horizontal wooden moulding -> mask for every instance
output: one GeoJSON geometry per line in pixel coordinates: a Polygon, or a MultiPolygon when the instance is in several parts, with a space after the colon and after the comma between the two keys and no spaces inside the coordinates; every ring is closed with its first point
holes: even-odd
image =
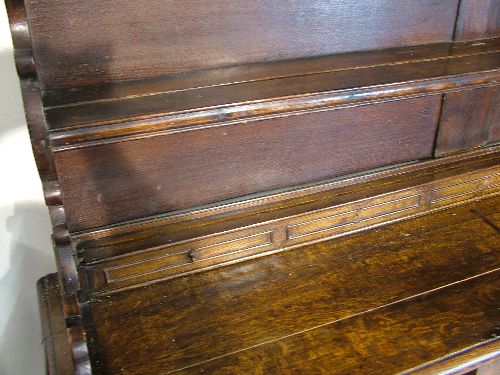
{"type": "Polygon", "coordinates": [[[88,264],[105,258],[118,256],[139,249],[152,248],[166,244],[249,226],[262,222],[328,208],[334,204],[341,204],[392,191],[406,189],[412,186],[432,182],[437,178],[450,177],[463,173],[469,173],[479,169],[493,167],[498,164],[500,148],[495,146],[461,154],[381,169],[367,174],[357,174],[300,187],[290,190],[274,192],[266,195],[249,197],[164,215],[160,215],[72,234],[73,243],[82,259],[88,264]]]}
{"type": "MultiPolygon", "coordinates": [[[[246,121],[256,118],[273,118],[332,108],[358,105],[373,102],[448,92],[468,88],[498,85],[500,60],[498,39],[463,43],[415,47],[383,51],[314,58],[303,60],[228,68],[211,71],[192,73],[153,80],[119,83],[106,88],[77,89],[75,93],[68,95],[74,102],[46,107],[46,116],[51,132],[51,141],[56,150],[103,142],[107,142],[124,137],[140,137],[153,134],[246,121]],[[93,99],[90,93],[97,93],[97,100],[93,99]]],[[[55,104],[67,92],[46,94],[48,103],[55,104]]]]}
{"type": "Polygon", "coordinates": [[[113,258],[104,259],[96,263],[86,265],[93,292],[105,293],[162,279],[174,277],[202,269],[261,255],[268,253],[340,236],[430,212],[447,207],[498,194],[500,182],[500,166],[494,165],[468,172],[454,175],[444,172],[425,183],[419,183],[403,189],[391,185],[385,187],[386,192],[367,191],[371,196],[336,205],[335,200],[327,207],[252,225],[221,233],[142,250],[113,258]]]}
{"type": "Polygon", "coordinates": [[[181,91],[189,91],[203,88],[221,86],[229,86],[237,84],[262,81],[355,69],[367,69],[379,66],[404,64],[424,60],[437,60],[485,54],[500,50],[500,37],[466,42],[417,45],[381,50],[374,50],[276,61],[215,68],[153,77],[136,80],[125,80],[97,85],[79,86],[57,89],[45,89],[43,94],[44,104],[47,108],[54,108],[77,104],[137,97],[145,95],[155,95],[181,91]]]}
{"type": "Polygon", "coordinates": [[[474,370],[481,368],[483,372],[479,372],[479,374],[493,374],[500,365],[500,337],[495,338],[480,343],[456,352],[404,372],[402,375],[410,375],[427,374],[431,371],[435,373],[441,373],[441,371],[450,374],[463,374],[474,373],[474,370]]]}

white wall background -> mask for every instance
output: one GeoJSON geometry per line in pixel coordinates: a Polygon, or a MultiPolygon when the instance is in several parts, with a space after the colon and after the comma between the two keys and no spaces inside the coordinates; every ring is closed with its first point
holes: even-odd
{"type": "Polygon", "coordinates": [[[51,228],[48,213],[43,202],[42,190],[31,150],[24,114],[18,79],[15,70],[10,33],[4,2],[0,0],[0,375],[39,375],[44,373],[44,360],[41,344],[41,333],[35,284],[38,278],[55,270],[50,239],[51,228]]]}

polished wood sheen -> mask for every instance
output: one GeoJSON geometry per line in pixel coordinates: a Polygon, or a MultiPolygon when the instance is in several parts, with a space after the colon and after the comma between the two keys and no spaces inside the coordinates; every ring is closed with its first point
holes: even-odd
{"type": "Polygon", "coordinates": [[[93,0],[82,2],[78,0],[27,0],[26,5],[33,37],[34,50],[41,82],[50,87],[67,85],[71,83],[90,83],[138,78],[178,71],[185,71],[254,62],[323,55],[349,51],[386,48],[451,40],[459,0],[382,0],[368,1],[348,0],[336,1],[322,0],[309,2],[261,0],[255,2],[227,0],[208,2],[201,0],[165,1],[155,0],[144,3],[124,0],[106,1],[93,0]]]}
{"type": "Polygon", "coordinates": [[[71,230],[77,231],[166,212],[171,212],[251,194],[312,182],[379,167],[430,157],[439,114],[440,97],[429,97],[360,107],[355,110],[345,109],[307,114],[281,119],[259,121],[226,127],[216,127],[124,142],[107,144],[59,152],[54,156],[57,169],[67,171],[60,179],[71,230]],[[135,206],[129,206],[132,199],[135,206]]]}
{"type": "MultiPolygon", "coordinates": [[[[413,178],[413,186],[405,188],[398,179],[380,181],[361,193],[357,192],[349,194],[349,189],[341,189],[322,194],[318,197],[307,196],[308,208],[302,207],[295,201],[289,202],[289,207],[296,207],[294,215],[289,208],[285,213],[271,212],[275,220],[265,220],[265,211],[261,209],[258,221],[248,214],[246,226],[240,218],[239,229],[223,232],[223,223],[212,224],[207,218],[205,225],[215,227],[219,233],[213,235],[214,229],[204,231],[210,235],[193,238],[195,232],[188,223],[184,233],[169,233],[168,225],[162,228],[163,244],[168,234],[173,240],[168,241],[168,245],[152,246],[151,235],[147,236],[148,242],[134,239],[134,234],[127,239],[122,237],[112,248],[117,256],[114,260],[110,253],[109,244],[113,239],[101,239],[96,245],[80,243],[80,256],[87,258],[87,272],[90,290],[95,293],[104,293],[127,287],[132,287],[163,278],[170,278],[201,270],[237,260],[261,255],[327,238],[337,237],[390,222],[430,212],[478,198],[497,194],[500,183],[500,169],[493,158],[489,163],[482,161],[482,165],[457,165],[454,171],[448,164],[447,169],[431,168],[420,172],[421,185],[413,178]],[[315,209],[311,209],[312,203],[316,200],[315,209]],[[339,198],[348,202],[343,204],[339,202],[339,198]],[[193,239],[183,241],[181,237],[193,239]],[[475,171],[467,173],[466,169],[475,171]]],[[[230,217],[228,212],[225,221],[234,224],[234,216],[230,217]]]]}
{"type": "Polygon", "coordinates": [[[499,316],[498,247],[500,218],[496,210],[500,202],[497,198],[337,240],[329,241],[151,286],[100,298],[93,302],[94,349],[98,352],[99,368],[108,373],[201,373],[315,373],[335,369],[335,373],[394,373],[494,337],[499,316]],[[127,327],[126,340],[121,329],[127,327]],[[149,341],[158,349],[152,351],[149,341]]]}
{"type": "Polygon", "coordinates": [[[500,141],[500,89],[496,88],[482,89],[446,94],[442,114],[439,134],[436,147],[439,154],[444,154],[452,152],[456,152],[464,149],[492,144],[496,143],[500,141]]]}
{"type": "Polygon", "coordinates": [[[437,373],[447,371],[454,374],[495,375],[500,365],[500,338],[496,337],[491,340],[481,343],[454,353],[434,361],[432,361],[416,368],[407,371],[403,374],[427,374],[431,371],[437,373]]]}
{"type": "Polygon", "coordinates": [[[29,132],[50,215],[57,273],[40,279],[38,288],[48,375],[165,374],[372,374],[405,373],[487,374],[500,372],[499,330],[500,120],[500,33],[499,0],[365,0],[257,1],[6,0],[29,132]]]}
{"type": "Polygon", "coordinates": [[[57,274],[50,274],[38,281],[37,286],[41,317],[42,331],[42,340],[45,350],[45,356],[48,375],[64,375],[74,373],[73,364],[70,347],[67,340],[66,325],[64,319],[63,307],[61,303],[60,292],[60,286],[57,279],[57,274]]]}
{"type": "MultiPolygon", "coordinates": [[[[439,94],[467,86],[478,87],[495,85],[498,78],[498,40],[478,44],[470,43],[453,45],[452,52],[437,52],[432,49],[412,49],[422,56],[416,62],[404,60],[413,53],[407,50],[390,52],[377,57],[383,60],[398,58],[392,64],[371,66],[365,68],[347,67],[330,72],[226,84],[220,83],[225,76],[218,70],[213,85],[181,89],[150,95],[129,95],[123,98],[102,99],[52,107],[46,111],[48,123],[69,125],[74,121],[85,121],[85,127],[76,129],[60,129],[51,132],[51,144],[55,146],[55,167],[65,171],[59,181],[69,215],[68,224],[74,232],[246,196],[409,161],[430,158],[434,153],[434,141],[440,116],[442,99],[439,94]],[[156,118],[160,108],[169,113],[156,118]],[[423,58],[426,53],[436,58],[429,61],[423,58]],[[266,98],[264,102],[255,102],[255,98],[266,98]],[[350,88],[360,85],[369,87],[354,89],[350,88]],[[112,117],[116,124],[106,124],[112,117]],[[154,118],[140,120],[136,116],[154,118]],[[124,116],[132,121],[123,121],[124,116]],[[203,194],[198,193],[203,185],[203,194]]],[[[322,60],[338,64],[347,64],[345,58],[322,60]]],[[[267,69],[254,67],[254,74],[271,74],[267,69]]],[[[194,86],[198,79],[209,79],[202,75],[187,81],[194,86]]],[[[296,60],[291,66],[295,70],[299,66],[296,60]]]]}
{"type": "Polygon", "coordinates": [[[458,17],[455,36],[457,40],[467,40],[480,39],[500,36],[500,3],[496,0],[461,0],[459,15],[458,17]]]}
{"type": "Polygon", "coordinates": [[[498,74],[500,43],[498,38],[480,42],[446,43],[288,61],[272,63],[263,63],[166,76],[158,79],[57,90],[44,91],[44,99],[47,103],[46,116],[48,125],[53,131],[51,137],[58,147],[79,145],[85,142],[111,140],[121,137],[161,131],[169,131],[211,124],[228,124],[254,118],[280,117],[325,109],[351,106],[401,98],[429,95],[479,86],[496,85],[499,79],[498,74]]]}
{"type": "Polygon", "coordinates": [[[151,218],[103,228],[97,231],[85,232],[72,235],[73,242],[80,258],[88,264],[136,251],[161,247],[162,245],[180,243],[190,239],[207,237],[217,233],[235,232],[234,229],[249,227],[253,228],[256,224],[274,222],[280,219],[285,221],[296,216],[320,215],[324,211],[334,210],[336,205],[341,207],[354,201],[369,202],[371,197],[392,195],[398,192],[407,191],[418,185],[435,185],[450,186],[449,181],[455,179],[461,182],[441,191],[441,196],[448,191],[449,199],[434,201],[433,205],[440,209],[450,203],[459,204],[465,200],[481,198],[485,195],[498,193],[497,184],[491,184],[491,178],[474,178],[470,181],[463,181],[462,175],[473,175],[486,177],[498,164],[498,146],[482,150],[421,162],[410,163],[406,165],[374,171],[368,175],[364,174],[352,175],[348,177],[269,195],[256,196],[247,200],[228,202],[223,205],[203,207],[199,209],[151,218]]]}

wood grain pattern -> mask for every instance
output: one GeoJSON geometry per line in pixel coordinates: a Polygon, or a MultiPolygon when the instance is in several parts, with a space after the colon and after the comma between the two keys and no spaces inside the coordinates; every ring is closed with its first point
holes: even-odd
{"type": "Polygon", "coordinates": [[[458,17],[455,38],[458,40],[469,40],[496,37],[500,36],[500,3],[496,0],[462,0],[458,17]]]}
{"type": "Polygon", "coordinates": [[[447,153],[460,151],[468,148],[482,146],[495,143],[500,141],[500,89],[495,88],[480,89],[446,94],[444,102],[437,143],[437,154],[442,155],[447,153]]]}
{"type": "Polygon", "coordinates": [[[242,64],[235,66],[207,69],[198,71],[168,74],[157,77],[97,84],[88,86],[54,89],[45,89],[43,93],[44,104],[49,108],[84,102],[116,99],[155,93],[157,94],[183,90],[192,90],[203,87],[224,86],[230,86],[238,83],[264,81],[290,77],[304,76],[353,69],[357,69],[361,72],[365,69],[386,65],[404,64],[426,60],[437,60],[454,58],[494,52],[500,50],[500,41],[497,37],[480,41],[434,43],[379,50],[372,50],[276,61],[262,63],[242,64]]]}
{"type": "Polygon", "coordinates": [[[63,301],[60,294],[60,287],[57,274],[50,274],[39,280],[37,286],[42,328],[42,343],[45,354],[47,375],[69,375],[74,374],[74,368],[71,350],[67,334],[64,314],[63,309],[63,301]]]}
{"type": "Polygon", "coordinates": [[[500,367],[500,338],[496,337],[491,340],[473,346],[449,355],[405,372],[404,375],[417,374],[440,373],[445,371],[449,374],[458,375],[473,373],[475,375],[494,375],[500,367]]]}
{"type": "Polygon", "coordinates": [[[58,152],[55,158],[58,171],[65,171],[60,180],[71,230],[76,231],[142,217],[179,210],[256,193],[312,182],[378,167],[431,157],[440,103],[440,97],[429,97],[356,108],[307,114],[287,118],[250,122],[229,127],[219,127],[169,134],[163,136],[58,152]]]}
{"type": "Polygon", "coordinates": [[[450,184],[445,186],[439,186],[431,188],[430,197],[430,205],[444,205],[455,202],[459,199],[465,198],[465,199],[488,190],[497,188],[500,184],[500,170],[490,174],[481,175],[477,174],[473,177],[467,176],[463,176],[450,184]]]}
{"type": "MultiPolygon", "coordinates": [[[[91,368],[86,339],[82,323],[82,313],[77,295],[80,288],[80,281],[76,268],[76,262],[65,220],[65,215],[60,192],[58,188],[57,179],[53,156],[53,150],[48,139],[48,128],[45,119],[39,78],[33,55],[33,50],[30,27],[23,0],[7,0],[6,4],[13,41],[16,66],[19,75],[27,123],[35,159],[42,183],[45,201],[48,206],[53,230],[53,241],[55,257],[60,279],[59,290],[63,306],[63,326],[68,328],[58,333],[57,337],[46,338],[54,342],[47,346],[46,350],[48,365],[63,366],[66,372],[73,372],[79,375],[87,375],[91,374],[91,368]],[[59,351],[63,342],[69,343],[68,349],[71,354],[71,365],[66,359],[61,360],[59,351]]],[[[42,311],[50,303],[41,299],[42,311]]],[[[61,370],[53,368],[54,372],[61,370]]]]}
{"type": "Polygon", "coordinates": [[[83,83],[123,80],[163,74],[175,71],[184,71],[254,62],[323,55],[356,50],[376,49],[451,40],[458,0],[378,0],[372,1],[345,0],[339,1],[285,2],[262,0],[254,2],[222,0],[215,3],[198,0],[186,0],[182,2],[154,0],[145,4],[125,0],[103,1],[93,0],[83,2],[76,0],[57,1],[47,0],[27,0],[26,5],[32,29],[35,57],[39,64],[40,77],[44,86],[72,86],[83,83]]]}
{"type": "Polygon", "coordinates": [[[377,312],[359,316],[339,323],[321,327],[316,330],[289,337],[233,355],[173,372],[180,374],[195,374],[215,371],[219,374],[248,373],[271,373],[279,371],[292,374],[326,372],[334,367],[336,374],[379,374],[396,373],[410,364],[419,362],[453,349],[474,341],[468,334],[467,330],[474,330],[485,339],[498,316],[495,310],[498,306],[495,299],[499,292],[498,277],[487,279],[482,283],[478,282],[461,285],[433,295],[418,298],[398,306],[391,306],[377,312]],[[453,331],[455,340],[463,339],[463,342],[450,341],[449,331],[453,331]],[[423,336],[432,343],[421,344],[418,339],[423,336]],[[400,350],[403,346],[407,357],[403,361],[400,350]],[[468,299],[463,305],[456,304],[458,299],[468,299]],[[308,360],[304,361],[304,355],[308,360]]]}
{"type": "Polygon", "coordinates": [[[167,373],[184,368],[182,372],[255,373],[255,367],[263,373],[307,373],[334,368],[340,373],[356,373],[362,364],[364,373],[398,372],[451,353],[490,338],[498,321],[498,272],[492,271],[499,267],[498,230],[487,223],[499,223],[497,198],[479,202],[347,237],[317,244],[154,285],[98,298],[93,303],[94,349],[99,352],[99,367],[105,373],[123,372],[128,374],[151,373],[167,373]],[[473,277],[469,281],[446,288],[448,284],[473,277]],[[123,326],[128,326],[126,344],[122,337],[123,326]],[[413,354],[402,356],[400,347],[413,354]],[[156,350],[150,350],[149,342],[154,342],[156,350]],[[433,294],[427,291],[444,287],[433,294]],[[486,219],[477,217],[479,211],[486,219]]]}
{"type": "Polygon", "coordinates": [[[341,204],[375,195],[408,188],[412,186],[429,183],[439,177],[452,177],[462,173],[469,173],[497,165],[500,147],[493,146],[463,153],[381,169],[373,170],[368,174],[363,173],[350,175],[345,178],[329,180],[316,184],[306,185],[296,189],[280,191],[271,195],[253,196],[248,199],[231,201],[224,204],[220,204],[168,215],[162,215],[100,228],[96,230],[72,234],[73,243],[80,256],[88,262],[125,253],[132,248],[146,248],[229,230],[302,213],[326,208],[334,204],[341,204]]]}
{"type": "Polygon", "coordinates": [[[188,264],[222,256],[223,255],[232,255],[236,253],[242,254],[247,256],[253,253],[259,253],[266,250],[272,249],[272,231],[255,233],[245,237],[233,238],[226,241],[221,241],[221,238],[210,239],[207,241],[198,241],[195,243],[189,243],[184,246],[176,247],[173,254],[151,258],[146,257],[131,265],[112,266],[104,269],[105,276],[107,283],[114,283],[134,279],[149,274],[154,274],[160,271],[164,271],[184,266],[188,264]]]}
{"type": "Polygon", "coordinates": [[[491,348],[498,334],[500,281],[499,226],[500,160],[498,99],[500,76],[499,2],[495,0],[429,0],[249,1],[154,0],[148,1],[6,0],[31,141],[50,213],[58,275],[49,275],[38,283],[48,371],[55,374],[282,373],[371,374],[435,369],[497,371],[491,348]]]}
{"type": "Polygon", "coordinates": [[[368,222],[373,223],[378,221],[389,220],[395,216],[413,213],[420,210],[422,203],[424,192],[417,188],[412,191],[398,192],[358,202],[354,202],[346,206],[342,206],[336,209],[328,209],[320,212],[315,215],[308,215],[307,219],[302,218],[291,221],[299,223],[290,224],[286,226],[287,240],[293,240],[305,237],[310,238],[321,233],[336,231],[345,229],[361,222],[368,222]],[[348,209],[347,214],[338,213],[348,209]]]}
{"type": "Polygon", "coordinates": [[[120,141],[125,137],[129,138],[168,132],[199,128],[204,126],[243,123],[252,119],[282,117],[297,114],[398,99],[436,94],[476,87],[499,85],[500,52],[491,52],[447,59],[427,60],[398,64],[390,64],[362,69],[344,69],[337,71],[299,76],[284,77],[279,79],[237,83],[227,86],[209,86],[177,91],[88,102],[76,103],[66,106],[47,108],[46,115],[52,131],[50,140],[61,149],[79,147],[101,142],[120,141]]]}
{"type": "Polygon", "coordinates": [[[396,190],[386,187],[390,192],[338,205],[266,222],[219,234],[213,234],[208,237],[179,242],[140,251],[133,252],[126,257],[122,255],[116,259],[106,258],[94,265],[88,264],[86,268],[92,293],[108,293],[128,287],[137,287],[146,282],[151,282],[182,275],[191,272],[289,247],[340,236],[371,227],[381,225],[452,205],[483,197],[500,193],[500,168],[496,166],[483,170],[459,174],[454,177],[440,178],[436,175],[434,181],[421,185],[415,185],[408,189],[396,190]]]}

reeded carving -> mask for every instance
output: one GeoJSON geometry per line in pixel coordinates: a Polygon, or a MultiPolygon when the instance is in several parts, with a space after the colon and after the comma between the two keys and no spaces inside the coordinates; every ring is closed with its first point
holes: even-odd
{"type": "Polygon", "coordinates": [[[169,244],[115,258],[111,257],[94,265],[87,265],[88,273],[93,289],[92,293],[101,294],[108,294],[120,289],[134,287],[220,265],[234,262],[309,243],[322,241],[431,212],[440,209],[499,193],[500,177],[498,166],[417,185],[410,188],[373,196],[343,204],[279,219],[269,223],[264,222],[256,225],[183,242],[169,244]]]}

